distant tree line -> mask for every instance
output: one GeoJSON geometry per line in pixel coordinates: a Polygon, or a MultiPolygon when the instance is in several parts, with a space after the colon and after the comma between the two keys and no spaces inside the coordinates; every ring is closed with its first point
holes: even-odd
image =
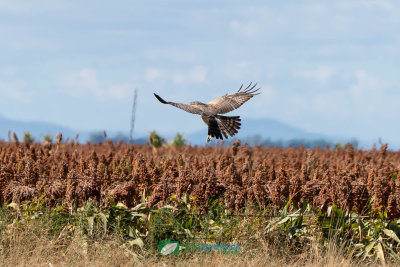
{"type": "Polygon", "coordinates": [[[318,148],[316,147],[324,148],[328,146],[330,148],[338,148],[343,146],[343,144],[351,144],[354,148],[358,148],[359,142],[357,139],[353,138],[346,141],[336,142],[328,140],[322,138],[316,139],[311,139],[295,138],[287,140],[277,139],[279,140],[272,140],[269,138],[264,139],[259,135],[248,137],[244,139],[248,144],[253,146],[270,147],[286,148],[291,147],[300,147],[304,145],[305,148],[318,148]]]}
{"type": "MultiPolygon", "coordinates": [[[[305,139],[297,138],[286,140],[281,139],[275,140],[268,138],[262,138],[259,134],[242,139],[243,142],[247,142],[250,146],[271,147],[285,148],[292,147],[299,147],[303,146],[306,148],[316,148],[318,147],[323,148],[327,147],[332,148],[342,148],[346,144],[351,144],[354,148],[358,148],[359,142],[357,139],[353,138],[347,141],[335,142],[321,138],[319,139],[305,139]]],[[[149,133],[149,138],[139,138],[133,139],[132,143],[139,144],[149,144],[155,147],[159,147],[164,144],[168,144],[176,146],[181,146],[189,143],[187,139],[180,133],[177,134],[172,141],[168,142],[155,131],[149,133]]],[[[94,131],[89,134],[88,142],[93,143],[104,143],[110,140],[116,143],[120,142],[129,144],[129,136],[120,132],[109,139],[105,131],[94,131]]],[[[60,143],[62,139],[62,133],[55,137],[47,133],[43,138],[43,143],[53,143],[54,137],[58,143],[60,143]]],[[[24,143],[33,143],[35,140],[30,132],[25,132],[22,139],[24,143]]],[[[223,146],[231,146],[233,142],[238,139],[234,138],[228,140],[224,140],[223,146]]],[[[19,142],[17,135],[14,132],[11,139],[11,133],[9,133],[9,141],[19,142]]],[[[74,141],[78,141],[79,136],[77,135],[74,141]]]]}
{"type": "MultiPolygon", "coordinates": [[[[103,143],[107,141],[107,139],[113,140],[111,141],[114,142],[120,142],[128,144],[130,139],[129,136],[121,132],[119,132],[115,135],[112,137],[108,138],[107,133],[104,131],[94,131],[89,134],[89,137],[88,142],[93,143],[103,143]]],[[[145,144],[147,140],[147,138],[134,138],[131,143],[140,144],[145,144]]]]}

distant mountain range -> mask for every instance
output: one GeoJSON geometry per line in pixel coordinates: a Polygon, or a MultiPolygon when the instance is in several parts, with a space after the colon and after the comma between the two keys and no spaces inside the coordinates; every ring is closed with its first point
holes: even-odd
{"type": "MultiPolygon", "coordinates": [[[[289,140],[294,139],[313,140],[322,139],[331,140],[335,138],[321,134],[315,133],[311,133],[274,119],[268,118],[255,119],[247,118],[242,118],[242,126],[235,138],[243,140],[248,139],[257,139],[264,140],[262,139],[279,140],[289,140]]],[[[207,129],[205,124],[204,130],[199,131],[192,133],[186,135],[190,141],[194,144],[201,144],[205,142],[207,135],[207,129]]]]}
{"type": "MultiPolygon", "coordinates": [[[[74,130],[64,126],[58,124],[52,123],[43,122],[35,121],[23,121],[13,120],[0,116],[0,138],[7,140],[9,130],[11,133],[16,132],[17,136],[21,138],[24,132],[30,132],[35,138],[35,140],[43,140],[44,135],[48,133],[53,136],[56,136],[59,132],[63,132],[63,137],[68,138],[74,138],[78,132],[74,130]]],[[[88,132],[80,132],[80,138],[87,139],[88,137],[88,132]]]]}
{"type": "MultiPolygon", "coordinates": [[[[275,141],[284,141],[296,139],[299,140],[324,140],[328,142],[347,142],[346,138],[334,137],[321,134],[308,132],[271,118],[264,118],[258,119],[242,118],[242,128],[234,139],[251,140],[261,142],[266,140],[275,141]]],[[[79,133],[79,141],[84,143],[92,139],[96,136],[102,138],[99,131],[88,132],[75,130],[58,124],[34,121],[20,121],[8,119],[0,116],[0,138],[4,140],[8,139],[8,132],[15,132],[21,139],[24,132],[30,132],[37,141],[42,141],[45,134],[49,133],[50,135],[55,136],[62,131],[64,139],[68,138],[73,139],[79,133]]],[[[190,133],[184,133],[184,137],[193,145],[203,145],[206,143],[207,131],[206,124],[203,130],[190,133]]],[[[127,140],[127,135],[119,132],[107,132],[109,138],[113,138],[127,140]]],[[[172,140],[176,133],[165,133],[160,129],[157,130],[168,140],[172,140]]],[[[138,141],[143,142],[147,139],[147,135],[143,133],[141,134],[137,133],[138,141]]]]}
{"type": "MultiPolygon", "coordinates": [[[[10,119],[0,116],[0,139],[7,140],[8,138],[8,132],[12,133],[15,132],[21,141],[25,132],[30,132],[33,136],[35,141],[43,141],[44,135],[49,134],[53,137],[57,136],[61,131],[64,140],[68,139],[75,139],[78,134],[78,142],[85,143],[91,139],[99,140],[99,136],[103,139],[103,130],[85,131],[72,129],[68,127],[59,124],[53,123],[44,122],[36,121],[26,121],[14,120],[10,119]]],[[[128,140],[128,135],[120,132],[107,131],[107,137],[114,138],[126,141],[128,140]]],[[[144,134],[142,134],[141,142],[143,142],[144,134]]]]}

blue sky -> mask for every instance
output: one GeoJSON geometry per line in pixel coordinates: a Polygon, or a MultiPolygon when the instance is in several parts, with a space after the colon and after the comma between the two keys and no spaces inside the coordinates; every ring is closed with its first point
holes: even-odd
{"type": "Polygon", "coordinates": [[[157,102],[152,93],[156,92],[166,99],[184,103],[195,100],[207,102],[223,94],[236,91],[241,84],[256,80],[262,88],[262,94],[252,99],[234,114],[255,118],[268,117],[277,119],[308,131],[339,136],[400,142],[398,107],[400,96],[400,2],[379,0],[347,1],[83,1],[13,1],[0,0],[0,115],[14,119],[54,122],[79,130],[91,130],[102,129],[128,132],[133,88],[139,87],[136,133],[155,129],[167,132],[191,132],[206,128],[200,118],[157,102]]]}

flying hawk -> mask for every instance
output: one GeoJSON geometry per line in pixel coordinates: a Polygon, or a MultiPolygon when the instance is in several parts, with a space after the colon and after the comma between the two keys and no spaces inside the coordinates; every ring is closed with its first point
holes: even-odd
{"type": "Polygon", "coordinates": [[[211,141],[212,137],[223,140],[223,135],[227,140],[228,134],[232,137],[237,133],[241,125],[240,120],[241,122],[240,116],[223,116],[218,114],[225,114],[238,108],[255,95],[260,94],[256,92],[261,88],[255,89],[257,84],[251,84],[242,90],[243,84],[236,93],[229,95],[227,94],[212,101],[207,104],[197,101],[191,102],[188,104],[177,103],[166,101],[158,95],[154,93],[155,97],[163,104],[169,104],[186,111],[190,113],[201,115],[202,120],[208,125],[208,131],[207,142],[211,141]]]}

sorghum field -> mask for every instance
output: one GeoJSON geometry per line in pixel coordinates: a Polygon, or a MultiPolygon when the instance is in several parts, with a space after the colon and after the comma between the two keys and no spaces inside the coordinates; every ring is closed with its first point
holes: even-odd
{"type": "Polygon", "coordinates": [[[348,145],[334,149],[276,148],[250,147],[237,141],[231,147],[151,146],[116,144],[109,141],[102,144],[81,144],[59,140],[55,143],[21,143],[16,137],[14,142],[0,142],[0,202],[2,206],[0,222],[0,258],[8,265],[58,265],[80,265],[109,264],[115,266],[137,264],[174,264],[255,265],[263,264],[278,265],[337,265],[367,264],[398,264],[400,254],[400,223],[399,219],[400,183],[397,178],[400,166],[400,152],[387,151],[387,144],[376,150],[361,151],[348,145]],[[168,238],[182,242],[217,243],[241,243],[243,248],[238,255],[220,255],[211,259],[202,252],[183,251],[180,255],[157,256],[157,242],[168,238]],[[30,245],[25,245],[23,239],[30,240],[30,245]]]}

